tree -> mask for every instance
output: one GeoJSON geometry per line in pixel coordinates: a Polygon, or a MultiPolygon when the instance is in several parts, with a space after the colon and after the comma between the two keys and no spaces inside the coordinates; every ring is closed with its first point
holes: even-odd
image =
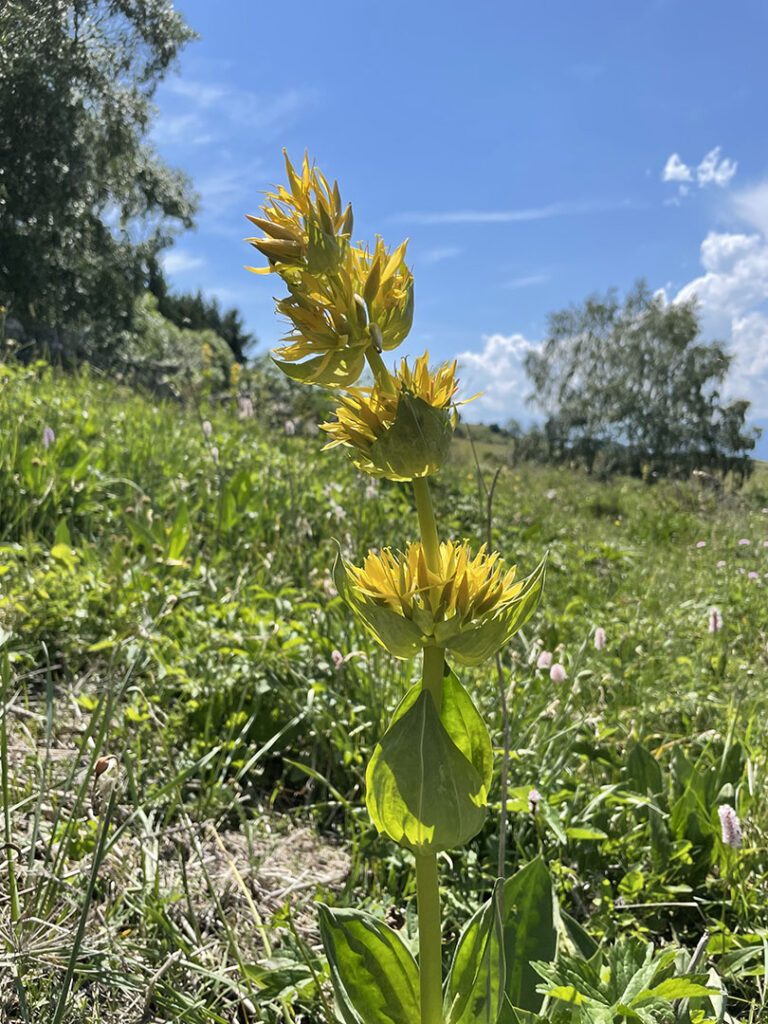
{"type": "Polygon", "coordinates": [[[190,227],[195,202],[186,177],[164,165],[146,139],[153,112],[152,95],[184,45],[195,35],[167,0],[4,0],[0,5],[0,302],[26,326],[43,325],[59,328],[124,326],[130,322],[135,298],[145,285],[148,263],[179,227],[190,227]]]}
{"type": "Polygon", "coordinates": [[[599,454],[610,451],[617,469],[632,472],[687,472],[706,467],[725,471],[747,465],[760,431],[744,429],[749,402],[723,403],[720,392],[732,360],[720,342],[699,342],[700,326],[695,301],[671,304],[649,292],[642,281],[619,303],[615,292],[588,298],[585,303],[550,315],[548,335],[541,349],[527,354],[524,366],[536,390],[530,398],[547,413],[545,432],[551,457],[578,458],[591,471],[599,454]]]}
{"type": "Polygon", "coordinates": [[[237,361],[243,363],[247,357],[246,350],[257,341],[253,335],[245,331],[241,313],[234,307],[222,313],[217,298],[207,299],[199,289],[196,293],[176,293],[171,291],[159,265],[153,264],[150,268],[148,286],[150,291],[157,299],[158,309],[161,314],[180,328],[185,328],[194,331],[211,330],[226,341],[237,361]]]}

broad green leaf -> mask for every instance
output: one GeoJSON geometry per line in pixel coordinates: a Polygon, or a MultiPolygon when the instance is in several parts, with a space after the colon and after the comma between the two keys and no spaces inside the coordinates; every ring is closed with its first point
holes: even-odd
{"type": "Polygon", "coordinates": [[[600,829],[577,826],[566,827],[565,832],[567,838],[577,840],[604,840],[608,838],[607,834],[600,829]]]}
{"type": "Polygon", "coordinates": [[[671,977],[661,982],[650,989],[641,992],[635,997],[638,1002],[646,998],[661,998],[669,1001],[686,998],[720,995],[719,989],[709,988],[705,985],[685,977],[671,977]]]}
{"type": "Polygon", "coordinates": [[[444,1012],[448,1024],[497,1024],[504,1000],[504,983],[506,974],[504,954],[504,933],[502,917],[503,903],[503,882],[499,880],[490,899],[471,917],[459,939],[446,984],[444,1012]]]}
{"type": "Polygon", "coordinates": [[[664,783],[661,768],[658,762],[642,744],[636,743],[632,749],[627,760],[626,773],[636,792],[643,795],[654,796],[664,793],[664,783]]]}
{"type": "Polygon", "coordinates": [[[346,1024],[420,1024],[418,967],[410,952],[396,932],[384,923],[359,910],[333,909],[319,903],[319,924],[322,939],[329,965],[339,1018],[346,1024]]]}
{"type": "Polygon", "coordinates": [[[505,882],[503,888],[503,902],[504,956],[506,965],[505,1004],[500,1019],[501,1024],[515,1024],[513,1008],[538,1012],[543,1000],[542,995],[536,991],[538,976],[531,964],[533,960],[551,961],[555,957],[557,945],[557,933],[554,916],[554,899],[551,879],[542,857],[537,857],[505,882]]]}
{"type": "Polygon", "coordinates": [[[454,743],[475,768],[483,782],[486,792],[490,787],[493,770],[493,749],[490,734],[483,718],[477,710],[469,695],[453,671],[444,663],[443,690],[440,717],[442,723],[454,743]]]}
{"type": "Polygon", "coordinates": [[[588,960],[598,951],[598,945],[585,929],[572,917],[561,908],[559,912],[561,937],[576,955],[588,960]]]}
{"type": "Polygon", "coordinates": [[[429,693],[423,690],[413,703],[395,719],[375,749],[366,773],[368,811],[376,827],[400,844],[418,853],[433,853],[464,844],[479,831],[485,819],[486,787],[477,770],[452,740],[442,723],[429,693]]]}

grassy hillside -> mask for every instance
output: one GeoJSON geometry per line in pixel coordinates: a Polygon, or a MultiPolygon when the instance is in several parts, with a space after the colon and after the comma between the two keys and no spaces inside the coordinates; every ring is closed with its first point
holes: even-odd
{"type": "MultiPolygon", "coordinates": [[[[12,1021],[323,1021],[327,968],[319,951],[312,901],[361,902],[390,919],[412,941],[413,884],[408,856],[375,834],[362,802],[366,761],[418,665],[393,661],[355,624],[336,594],[330,573],[337,556],[360,560],[369,547],[393,544],[416,522],[408,487],[362,479],[339,450],[321,453],[322,440],[275,428],[263,407],[240,419],[234,404],[155,402],[97,376],[61,377],[44,366],[0,369],[0,644],[5,851],[0,887],[0,1018],[12,1021]]],[[[482,543],[487,537],[487,493],[496,468],[503,467],[491,503],[493,544],[525,574],[550,553],[544,603],[500,663],[512,714],[507,873],[543,853],[564,910],[606,946],[628,933],[691,950],[709,933],[702,964],[728,990],[731,1020],[758,1021],[765,1012],[768,887],[768,805],[765,794],[768,655],[768,472],[763,465],[740,495],[679,482],[597,481],[566,469],[510,465],[507,440],[479,437],[482,482],[464,440],[434,488],[441,531],[482,543]],[[726,803],[738,810],[745,835],[740,851],[723,844],[717,807],[726,803]],[[545,651],[566,670],[562,683],[538,666],[545,651]],[[723,628],[711,633],[711,607],[719,609],[723,628]],[[542,795],[534,815],[527,797],[533,787],[542,795]],[[606,647],[595,648],[596,628],[606,631],[606,647]]],[[[448,907],[459,921],[486,896],[495,873],[500,799],[497,769],[489,823],[467,851],[441,863],[448,907]]],[[[462,681],[477,693],[500,749],[502,732],[496,672],[461,670],[462,681]]]]}

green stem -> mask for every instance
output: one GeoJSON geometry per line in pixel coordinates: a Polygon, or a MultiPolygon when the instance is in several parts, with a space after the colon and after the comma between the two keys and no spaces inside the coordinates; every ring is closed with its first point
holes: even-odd
{"type": "Polygon", "coordinates": [[[397,394],[394,382],[380,354],[372,344],[366,350],[365,355],[369,365],[374,375],[375,381],[386,393],[393,395],[397,394]]]}
{"type": "Polygon", "coordinates": [[[428,568],[435,572],[439,571],[439,541],[436,522],[427,478],[415,478],[412,482],[419,521],[421,536],[421,541],[428,568]]]}
{"type": "Polygon", "coordinates": [[[420,978],[421,1024],[443,1024],[442,1005],[442,966],[439,886],[436,855],[423,855],[415,854],[419,927],[419,968],[420,978]]]}
{"type": "MultiPolygon", "coordinates": [[[[415,856],[416,866],[417,900],[419,924],[419,957],[421,1024],[442,1024],[442,941],[439,887],[436,855],[417,855],[415,856]]],[[[419,521],[422,545],[428,568],[435,572],[439,571],[439,537],[428,483],[425,478],[412,480],[419,521]]],[[[441,709],[444,661],[444,647],[427,646],[423,650],[422,688],[430,693],[438,714],[441,709]]]]}

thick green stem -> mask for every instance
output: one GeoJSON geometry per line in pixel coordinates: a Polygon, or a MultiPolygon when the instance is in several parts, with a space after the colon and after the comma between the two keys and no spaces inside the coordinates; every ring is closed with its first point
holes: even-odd
{"type": "Polygon", "coordinates": [[[427,478],[414,478],[413,483],[414,494],[418,514],[422,545],[428,568],[434,572],[439,572],[439,541],[436,522],[427,478]]]}
{"type": "MultiPolygon", "coordinates": [[[[419,926],[419,953],[421,1024],[442,1024],[442,940],[438,876],[436,855],[415,855],[419,926]]],[[[439,540],[434,512],[427,479],[413,479],[414,492],[420,526],[421,540],[428,568],[437,573],[439,569],[439,540]]],[[[442,647],[426,646],[423,651],[422,688],[429,692],[439,714],[442,702],[444,651],[442,647]]]]}
{"type": "Polygon", "coordinates": [[[419,927],[419,955],[421,1024],[443,1024],[442,1005],[442,966],[439,886],[436,855],[421,855],[415,854],[416,866],[417,896],[419,927]]]}
{"type": "Polygon", "coordinates": [[[372,344],[366,350],[365,355],[376,382],[386,393],[394,395],[396,391],[395,385],[391,375],[386,367],[380,354],[372,344]]]}

